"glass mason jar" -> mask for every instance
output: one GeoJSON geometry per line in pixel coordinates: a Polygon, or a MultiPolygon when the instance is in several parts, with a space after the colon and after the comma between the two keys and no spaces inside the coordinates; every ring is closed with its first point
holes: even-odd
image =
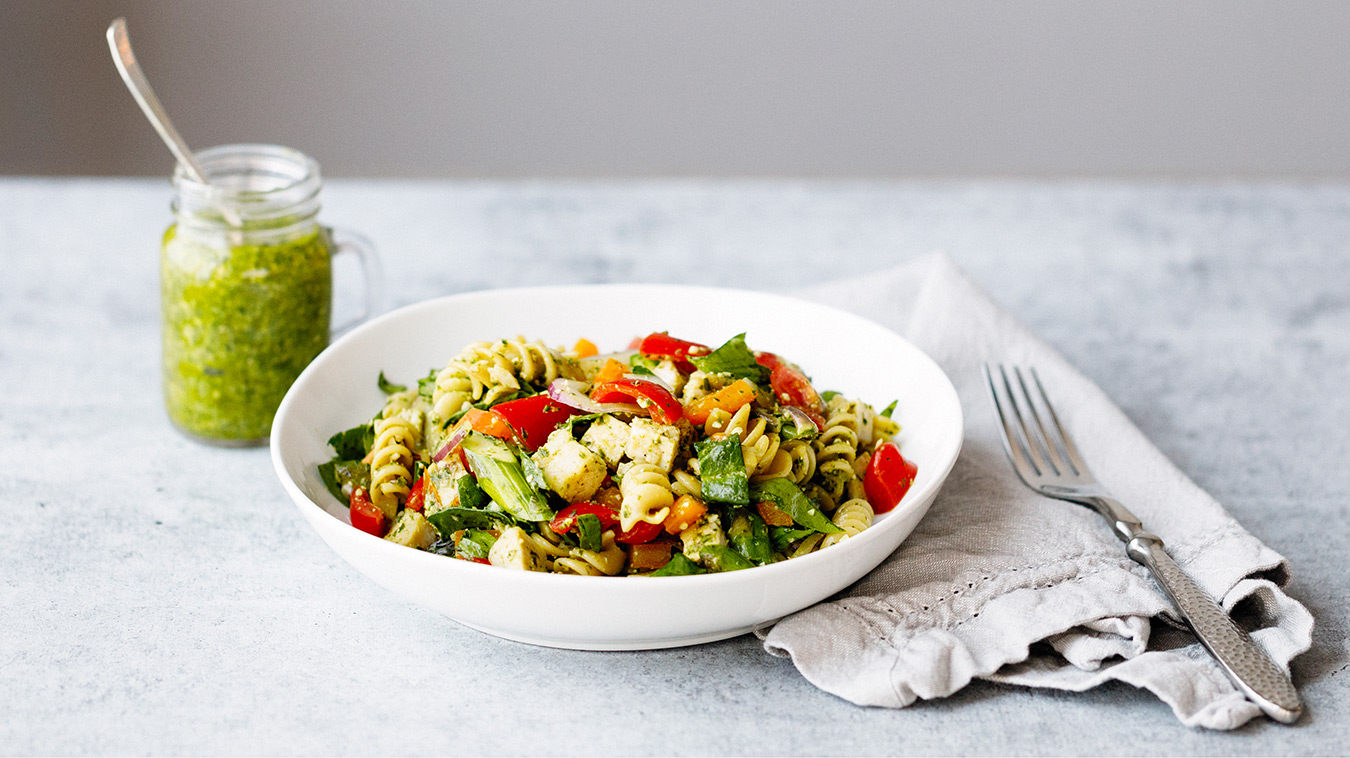
{"type": "Polygon", "coordinates": [[[192,181],[180,165],[172,176],[174,222],[164,234],[161,257],[162,365],[166,409],[173,424],[189,437],[209,444],[240,447],[266,444],[275,411],[292,382],[329,341],[333,286],[332,257],[345,251],[358,255],[365,278],[366,309],[343,329],[364,319],[377,308],[379,273],[371,244],[355,234],[336,232],[319,224],[321,181],[317,162],[298,151],[278,145],[221,145],[196,154],[210,184],[192,181]]]}

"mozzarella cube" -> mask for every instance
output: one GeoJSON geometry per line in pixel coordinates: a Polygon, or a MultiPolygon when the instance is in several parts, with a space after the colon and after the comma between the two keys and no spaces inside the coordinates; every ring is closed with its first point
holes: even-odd
{"type": "Polygon", "coordinates": [[[569,428],[565,427],[555,430],[544,445],[531,457],[539,468],[549,489],[571,503],[587,500],[598,490],[608,472],[605,460],[590,449],[573,439],[569,428]]]}
{"type": "Polygon", "coordinates": [[[624,454],[630,435],[629,426],[612,415],[604,415],[592,423],[581,439],[581,443],[602,457],[610,468],[617,466],[624,454]]]}
{"type": "Polygon", "coordinates": [[[681,431],[675,426],[659,424],[646,418],[638,417],[633,420],[629,427],[629,436],[625,452],[633,460],[653,464],[667,473],[671,470],[680,447],[681,431]]]}

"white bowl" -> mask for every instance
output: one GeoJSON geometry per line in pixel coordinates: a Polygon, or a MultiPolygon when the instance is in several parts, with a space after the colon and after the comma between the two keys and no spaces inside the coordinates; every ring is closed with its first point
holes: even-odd
{"type": "Polygon", "coordinates": [[[602,650],[652,649],[706,642],[742,634],[827,598],[862,577],[893,552],[924,515],[955,462],[962,442],[963,417],[955,389],[940,368],[917,348],[893,332],[863,318],[821,305],[768,293],[665,285],[594,285],[493,290],[445,297],[401,308],[357,328],[331,345],[296,380],[278,409],[271,434],[271,453],[276,472],[303,515],[335,551],[378,584],[470,627],[513,640],[556,647],[602,650]],[[315,468],[333,456],[325,441],[334,433],[367,421],[384,402],[375,380],[381,370],[394,382],[410,383],[441,366],[469,342],[521,335],[565,346],[584,336],[605,351],[623,349],[635,335],[661,331],[714,346],[743,331],[752,348],[777,353],[801,365],[819,389],[835,389],[881,408],[898,398],[896,418],[903,427],[896,439],[904,455],[918,466],[918,477],[900,504],[860,535],[805,557],[743,571],[667,578],[584,577],[509,570],[449,558],[396,545],[350,527],[347,509],[324,488],[315,468]]]}

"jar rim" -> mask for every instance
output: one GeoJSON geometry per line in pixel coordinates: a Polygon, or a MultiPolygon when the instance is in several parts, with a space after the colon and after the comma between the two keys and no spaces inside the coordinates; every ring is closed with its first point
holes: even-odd
{"type": "Polygon", "coordinates": [[[202,183],[192,179],[181,164],[176,166],[171,179],[175,192],[173,211],[180,220],[188,219],[211,226],[226,225],[221,212],[222,207],[232,209],[244,222],[269,226],[281,219],[300,222],[310,219],[318,213],[321,178],[317,161],[298,150],[280,145],[243,143],[220,145],[198,151],[195,155],[210,183],[202,183]]]}

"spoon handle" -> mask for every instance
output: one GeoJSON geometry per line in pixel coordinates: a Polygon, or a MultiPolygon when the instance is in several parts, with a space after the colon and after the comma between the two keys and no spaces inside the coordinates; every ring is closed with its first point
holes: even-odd
{"type": "Polygon", "coordinates": [[[131,46],[125,19],[119,17],[111,23],[107,31],[107,38],[116,67],[137,103],[176,158],[181,163],[192,180],[202,184],[208,184],[204,170],[172,123],[139,65],[131,46]]]}

